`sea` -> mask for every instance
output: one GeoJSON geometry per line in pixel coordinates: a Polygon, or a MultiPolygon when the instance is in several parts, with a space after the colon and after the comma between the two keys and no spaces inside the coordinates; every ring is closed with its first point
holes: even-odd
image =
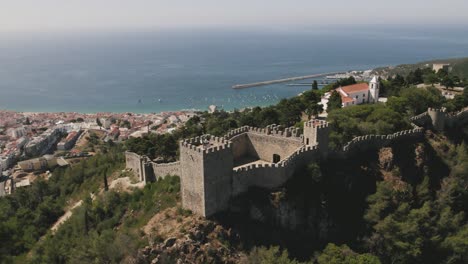
{"type": "MultiPolygon", "coordinates": [[[[345,27],[336,26],[332,27],[249,29],[220,28],[208,29],[141,30],[118,32],[0,33],[0,109],[41,112],[124,112],[147,113],[190,109],[207,110],[209,105],[215,105],[226,110],[241,109],[246,107],[271,105],[284,98],[291,97],[311,88],[307,86],[291,86],[286,83],[270,85],[238,90],[232,89],[233,85],[321,73],[354,70],[368,70],[376,67],[403,64],[443,58],[468,57],[468,27],[454,26],[379,26],[345,27]]],[[[295,83],[309,83],[313,80],[302,80],[295,83]]]]}

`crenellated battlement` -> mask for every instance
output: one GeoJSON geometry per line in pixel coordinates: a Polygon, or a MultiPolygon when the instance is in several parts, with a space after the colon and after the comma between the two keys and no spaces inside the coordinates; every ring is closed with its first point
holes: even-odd
{"type": "Polygon", "coordinates": [[[411,117],[410,120],[412,122],[416,122],[420,120],[427,119],[429,119],[430,118],[428,113],[427,111],[425,112],[420,114],[416,116],[411,117]]]}
{"type": "Polygon", "coordinates": [[[356,154],[355,152],[381,148],[402,140],[418,140],[424,136],[424,128],[432,127],[439,130],[449,126],[468,122],[468,107],[456,113],[449,113],[444,109],[429,108],[426,112],[410,118],[413,128],[386,135],[366,135],[355,137],[350,141],[339,151],[333,152],[328,149],[329,136],[331,128],[327,121],[314,119],[304,123],[304,133],[300,135],[300,129],[293,127],[286,128],[273,124],[263,128],[244,126],[230,131],[223,137],[216,137],[209,134],[180,141],[180,161],[171,163],[159,164],[151,161],[148,157],[129,152],[125,152],[127,168],[135,172],[142,181],[154,180],[167,175],[179,175],[181,179],[182,206],[206,217],[227,209],[231,198],[246,191],[253,186],[270,189],[279,187],[292,177],[297,168],[304,166],[314,160],[327,158],[330,152],[344,157],[356,154]]]}
{"type": "Polygon", "coordinates": [[[227,140],[232,139],[232,138],[241,134],[248,133],[254,133],[267,135],[271,136],[286,137],[292,137],[299,138],[301,137],[300,130],[300,129],[295,127],[291,127],[284,129],[281,126],[273,124],[268,126],[264,128],[253,127],[249,126],[245,126],[229,131],[223,138],[227,140]]]}
{"type": "Polygon", "coordinates": [[[428,108],[428,112],[436,112],[445,113],[447,112],[446,108],[428,108]]]}
{"type": "Polygon", "coordinates": [[[206,135],[183,140],[180,143],[181,148],[184,148],[200,154],[208,154],[217,152],[232,148],[232,142],[223,137],[218,137],[209,135],[206,135]]]}
{"type": "Polygon", "coordinates": [[[306,127],[313,128],[321,129],[330,127],[329,126],[329,123],[323,120],[313,119],[309,121],[304,123],[305,128],[306,127]]]}
{"type": "Polygon", "coordinates": [[[346,144],[343,148],[343,152],[347,152],[357,149],[355,148],[365,149],[376,148],[380,148],[390,144],[394,141],[402,139],[405,139],[413,137],[418,137],[423,135],[424,129],[418,126],[417,128],[409,130],[405,130],[397,132],[392,134],[384,135],[367,135],[355,137],[355,138],[346,144]]]}

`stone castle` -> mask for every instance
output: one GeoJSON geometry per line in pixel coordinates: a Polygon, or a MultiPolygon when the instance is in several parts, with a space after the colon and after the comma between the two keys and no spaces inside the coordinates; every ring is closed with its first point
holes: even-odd
{"type": "Polygon", "coordinates": [[[245,192],[251,187],[260,187],[270,189],[283,185],[294,173],[296,169],[307,164],[312,161],[325,158],[329,155],[345,155],[369,149],[378,149],[400,140],[417,140],[423,138],[424,128],[432,127],[438,130],[468,121],[468,108],[456,114],[449,114],[445,110],[435,109],[430,109],[426,112],[411,119],[414,128],[388,135],[368,135],[355,138],[346,144],[341,151],[331,152],[328,147],[330,128],[326,121],[318,120],[310,120],[304,124],[303,134],[296,128],[288,128],[284,129],[279,126],[271,125],[265,128],[243,127],[231,131],[223,137],[217,137],[206,135],[186,140],[180,141],[180,157],[178,162],[162,164],[155,163],[145,156],[140,156],[134,153],[126,152],[126,167],[136,173],[141,181],[149,182],[168,175],[180,175],[182,202],[183,207],[203,216],[208,216],[227,210],[231,198],[245,192]]]}

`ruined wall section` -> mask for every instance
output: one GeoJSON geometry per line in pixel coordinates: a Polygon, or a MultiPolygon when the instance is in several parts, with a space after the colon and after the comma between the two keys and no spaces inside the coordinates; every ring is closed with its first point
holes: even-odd
{"type": "Polygon", "coordinates": [[[172,176],[180,176],[181,168],[179,160],[178,162],[166,163],[159,164],[153,162],[151,163],[153,172],[156,181],[157,180],[169,175],[172,176]]]}
{"type": "Polygon", "coordinates": [[[145,181],[145,168],[144,164],[146,161],[146,157],[138,155],[138,154],[131,152],[126,151],[125,154],[126,164],[126,168],[129,169],[137,176],[140,181],[145,181]]]}

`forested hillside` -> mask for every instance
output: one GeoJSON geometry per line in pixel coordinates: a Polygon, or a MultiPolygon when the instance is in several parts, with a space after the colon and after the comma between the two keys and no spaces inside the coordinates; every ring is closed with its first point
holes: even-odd
{"type": "MultiPolygon", "coordinates": [[[[282,187],[274,190],[254,189],[236,198],[230,210],[211,219],[197,217],[180,207],[180,186],[178,177],[169,177],[147,185],[143,188],[109,188],[107,183],[130,176],[124,170],[123,150],[127,150],[172,162],[178,157],[178,140],[202,134],[222,135],[231,129],[246,125],[263,127],[275,123],[285,127],[294,126],[302,129],[304,121],[321,112],[319,103],[322,91],[312,89],[296,97],[283,100],[276,105],[262,108],[258,107],[244,111],[202,113],[171,134],[152,134],[139,138],[133,138],[122,144],[107,143],[101,146],[98,154],[67,169],[56,169],[49,181],[35,181],[30,189],[19,190],[11,196],[0,198],[0,263],[178,263],[354,263],[466,263],[468,259],[468,228],[466,210],[468,203],[468,166],[467,127],[455,127],[443,132],[426,131],[424,138],[418,142],[408,141],[379,150],[370,151],[345,159],[337,157],[312,163],[296,172],[293,178],[282,187]],[[70,206],[81,200],[82,204],[73,210],[73,215],[55,231],[50,228],[70,206]]],[[[445,107],[453,112],[468,106],[468,89],[448,101],[436,87],[418,88],[414,85],[434,76],[440,81],[447,77],[454,78],[453,74],[437,73],[427,70],[413,70],[405,77],[398,75],[387,80],[380,80],[383,94],[389,98],[387,104],[363,105],[329,111],[328,120],[331,125],[331,148],[338,149],[355,136],[370,134],[387,134],[411,127],[408,118],[424,111],[429,107],[445,107]]],[[[466,80],[458,78],[458,85],[467,86],[466,80]]],[[[352,78],[340,82],[355,83],[352,78]]]]}

